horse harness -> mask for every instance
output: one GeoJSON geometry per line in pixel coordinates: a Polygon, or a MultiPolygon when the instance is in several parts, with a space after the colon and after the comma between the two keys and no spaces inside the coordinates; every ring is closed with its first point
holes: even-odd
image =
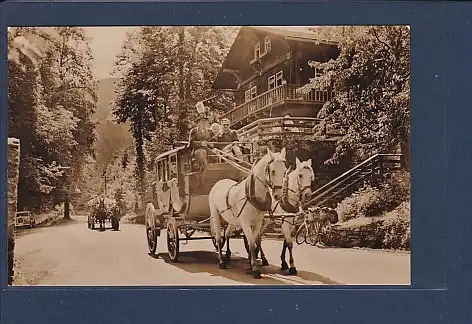
{"type": "MultiPolygon", "coordinates": [[[[302,193],[311,186],[307,185],[302,187],[297,176],[298,194],[294,189],[289,188],[288,183],[289,178],[288,174],[284,177],[282,189],[282,199],[279,201],[277,203],[269,214],[274,222],[273,215],[278,206],[288,213],[292,214],[296,214],[300,209],[300,202],[302,199],[302,193]],[[288,197],[288,192],[290,191],[297,194],[297,198],[296,205],[292,205],[289,201],[290,200],[294,201],[288,197]]],[[[281,216],[281,223],[286,222],[290,223],[290,225],[295,225],[295,220],[292,222],[285,220],[286,216],[285,216],[281,216]]],[[[287,216],[288,217],[295,217],[293,216],[287,216]]]]}
{"type": "Polygon", "coordinates": [[[255,191],[255,184],[256,180],[260,181],[266,188],[273,189],[281,189],[283,186],[277,186],[273,184],[270,174],[269,166],[274,162],[274,159],[271,159],[265,168],[265,172],[266,182],[260,179],[252,173],[247,177],[239,182],[230,187],[226,195],[225,199],[226,205],[226,209],[219,213],[229,210],[233,209],[229,202],[229,195],[232,189],[243,181],[245,181],[245,196],[233,205],[233,206],[237,204],[240,200],[246,199],[238,214],[235,218],[239,218],[248,201],[252,205],[257,209],[263,211],[268,211],[270,215],[272,215],[272,211],[271,207],[272,203],[272,198],[268,190],[264,201],[260,201],[256,196],[255,191]]]}

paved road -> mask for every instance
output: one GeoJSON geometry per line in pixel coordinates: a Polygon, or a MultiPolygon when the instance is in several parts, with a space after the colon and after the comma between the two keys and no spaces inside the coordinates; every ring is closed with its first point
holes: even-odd
{"type": "Polygon", "coordinates": [[[87,229],[86,217],[77,217],[70,222],[59,226],[25,230],[16,240],[15,254],[16,260],[16,284],[39,285],[151,285],[245,285],[249,284],[278,285],[302,285],[311,284],[318,285],[341,284],[355,285],[360,284],[410,284],[410,254],[370,250],[323,248],[304,245],[295,245],[294,252],[298,275],[292,277],[279,272],[280,261],[281,241],[266,240],[262,242],[270,265],[262,268],[263,278],[257,280],[246,274],[246,254],[242,240],[238,239],[231,241],[232,254],[233,261],[227,270],[218,269],[216,252],[210,240],[193,241],[181,246],[181,257],[179,263],[173,263],[168,259],[164,231],[159,242],[160,256],[149,256],[147,247],[144,226],[122,222],[120,231],[107,230],[103,232],[87,229]]]}

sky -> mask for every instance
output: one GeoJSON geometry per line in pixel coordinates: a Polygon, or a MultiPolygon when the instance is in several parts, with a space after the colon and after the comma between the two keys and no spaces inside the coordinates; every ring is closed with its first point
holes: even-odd
{"type": "Polygon", "coordinates": [[[111,73],[113,70],[113,65],[116,60],[116,56],[121,52],[121,48],[126,37],[126,33],[136,30],[139,27],[86,27],[85,29],[87,33],[91,38],[91,48],[94,59],[93,62],[93,70],[94,76],[98,79],[102,79],[111,77],[111,73]]]}
{"type": "MultiPolygon", "coordinates": [[[[113,70],[113,65],[116,60],[116,56],[121,52],[121,48],[126,37],[126,33],[134,31],[140,27],[86,27],[85,29],[87,33],[91,38],[91,48],[94,59],[93,62],[93,72],[95,77],[100,80],[100,79],[109,78],[113,70]]],[[[281,29],[297,30],[298,31],[302,30],[306,31],[308,27],[298,26],[266,26],[269,27],[275,27],[281,29]]]]}

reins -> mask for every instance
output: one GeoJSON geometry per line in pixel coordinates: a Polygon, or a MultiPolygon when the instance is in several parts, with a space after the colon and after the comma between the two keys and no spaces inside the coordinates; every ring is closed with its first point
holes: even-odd
{"type": "MultiPolygon", "coordinates": [[[[282,198],[277,203],[274,207],[269,215],[272,221],[275,222],[274,215],[276,210],[279,206],[286,212],[291,214],[295,214],[300,213],[300,203],[302,199],[302,195],[305,190],[310,187],[310,185],[302,186],[298,177],[296,177],[297,187],[298,193],[295,189],[289,188],[289,176],[291,173],[288,169],[284,179],[282,189],[282,198]],[[289,192],[296,193],[297,199],[290,198],[288,194],[289,192]],[[290,202],[295,202],[295,205],[294,205],[290,202]]],[[[281,220],[282,225],[285,221],[291,225],[295,225],[295,217],[300,215],[286,215],[284,214],[279,216],[281,220]],[[284,218],[293,218],[292,223],[284,218]]],[[[309,168],[308,166],[304,166],[301,170],[304,168],[309,168]]]]}
{"type": "MultiPolygon", "coordinates": [[[[256,208],[263,211],[268,211],[270,215],[272,212],[271,207],[272,203],[272,199],[270,194],[270,190],[281,188],[283,186],[275,186],[271,178],[270,169],[270,165],[276,160],[272,157],[266,166],[264,171],[266,179],[266,181],[261,180],[258,176],[254,174],[253,170],[256,163],[255,161],[253,165],[247,176],[241,181],[233,185],[228,191],[226,195],[226,209],[219,212],[222,213],[233,208],[237,204],[241,201],[245,199],[245,201],[238,214],[236,217],[238,219],[248,202],[256,208]],[[233,204],[229,204],[229,195],[231,191],[234,187],[239,185],[243,183],[244,181],[244,186],[245,194],[242,198],[233,204]],[[257,180],[263,185],[266,190],[266,197],[265,201],[261,202],[255,195],[255,180],[257,180]]],[[[242,171],[246,171],[244,167],[238,165],[237,169],[238,168],[242,171]]],[[[232,161],[230,163],[233,165],[237,165],[237,164],[232,161]]],[[[222,156],[226,160],[230,160],[225,158],[222,156]]]]}

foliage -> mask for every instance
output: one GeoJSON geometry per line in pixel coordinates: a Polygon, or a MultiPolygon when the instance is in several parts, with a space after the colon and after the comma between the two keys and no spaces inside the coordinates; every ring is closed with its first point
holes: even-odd
{"type": "Polygon", "coordinates": [[[410,201],[405,201],[396,208],[390,212],[385,215],[386,219],[391,220],[384,223],[389,225],[384,232],[386,233],[382,241],[384,247],[389,248],[393,248],[398,247],[406,249],[409,249],[410,245],[411,230],[410,221],[410,201]]]}
{"type": "Polygon", "coordinates": [[[76,183],[82,173],[86,157],[92,154],[95,124],[90,120],[96,103],[95,85],[91,72],[91,57],[88,40],[81,28],[59,27],[55,28],[17,28],[9,29],[9,76],[8,83],[9,126],[8,135],[21,139],[21,160],[19,186],[19,208],[44,209],[64,198],[64,189],[76,183]],[[63,166],[69,167],[70,171],[65,174],[61,171],[63,166]]]}
{"type": "Polygon", "coordinates": [[[13,27],[8,27],[8,61],[20,65],[20,68],[25,69],[22,65],[25,60],[31,64],[36,65],[43,55],[46,47],[56,42],[58,36],[54,29],[35,27],[37,28],[13,27]]]}
{"type": "Polygon", "coordinates": [[[340,202],[336,209],[338,213],[339,217],[342,222],[355,218],[376,216],[385,211],[389,211],[405,201],[410,200],[409,173],[405,171],[399,171],[391,175],[385,183],[381,184],[378,188],[367,186],[362,188],[340,202]]]}
{"type": "Polygon", "coordinates": [[[336,152],[327,163],[338,163],[343,156],[354,151],[362,158],[381,152],[389,152],[399,145],[407,156],[407,163],[410,132],[410,35],[409,28],[405,26],[364,26],[360,27],[325,27],[325,29],[315,30],[319,34],[340,41],[340,54],[338,59],[323,63],[314,63],[316,67],[324,70],[324,74],[316,78],[308,85],[299,90],[303,92],[316,88],[335,90],[335,96],[323,106],[318,115],[323,121],[316,128],[316,138],[322,138],[326,128],[335,128],[343,130],[345,135],[337,142],[336,152]]]}
{"type": "MultiPolygon", "coordinates": [[[[146,151],[153,155],[178,145],[178,141],[187,140],[189,128],[194,114],[196,102],[212,96],[215,92],[210,88],[230,44],[227,38],[233,27],[210,27],[196,26],[194,27],[141,27],[139,34],[130,34],[123,47],[123,51],[116,64],[117,70],[123,74],[118,87],[118,96],[114,113],[120,123],[128,122],[135,141],[137,165],[136,175],[139,181],[139,193],[144,193],[146,167],[152,167],[152,161],[146,151]]],[[[216,111],[224,111],[230,102],[228,95],[221,94],[210,102],[211,108],[216,111]]]]}
{"type": "Polygon", "coordinates": [[[411,229],[410,220],[410,206],[408,202],[404,202],[394,210],[381,217],[358,219],[344,223],[333,229],[330,243],[333,246],[348,248],[353,247],[361,247],[381,249],[410,250],[411,229]]]}

